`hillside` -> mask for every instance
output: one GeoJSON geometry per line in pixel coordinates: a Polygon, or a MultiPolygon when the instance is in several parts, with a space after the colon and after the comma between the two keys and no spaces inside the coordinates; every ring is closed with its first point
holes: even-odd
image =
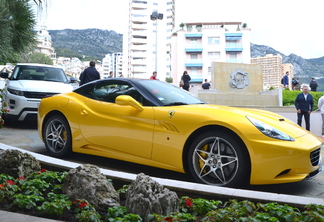
{"type": "MultiPolygon", "coordinates": [[[[98,29],[86,29],[82,30],[68,29],[63,30],[48,30],[52,38],[52,42],[58,56],[75,56],[81,59],[85,57],[92,57],[101,60],[107,53],[122,52],[122,46],[123,38],[122,34],[119,34],[112,30],[111,31],[98,29]]],[[[323,77],[324,73],[324,57],[309,59],[304,59],[296,54],[291,54],[287,56],[280,52],[268,46],[255,44],[251,43],[251,57],[265,56],[267,54],[280,54],[283,58],[283,63],[290,63],[294,65],[296,77],[304,78],[307,82],[310,77],[323,77]]]]}
{"type": "Polygon", "coordinates": [[[75,56],[81,59],[86,56],[96,57],[101,60],[106,54],[111,53],[118,52],[122,52],[122,34],[119,34],[114,31],[103,30],[99,29],[86,29],[82,30],[68,29],[62,30],[49,30],[52,40],[52,45],[55,49],[59,57],[60,56],[64,56],[59,53],[67,49],[69,53],[75,53],[75,56]]]}

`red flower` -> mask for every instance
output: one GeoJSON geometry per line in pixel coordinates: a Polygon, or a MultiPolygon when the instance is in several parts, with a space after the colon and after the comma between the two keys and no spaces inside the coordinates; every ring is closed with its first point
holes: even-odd
{"type": "Polygon", "coordinates": [[[189,198],[185,199],[185,205],[189,207],[192,207],[193,203],[194,202],[190,199],[189,198]]]}
{"type": "Polygon", "coordinates": [[[21,180],[25,180],[26,179],[22,176],[18,178],[21,180]]]}
{"type": "Polygon", "coordinates": [[[11,180],[7,180],[6,183],[8,185],[14,185],[14,182],[11,180]]]}
{"type": "Polygon", "coordinates": [[[162,220],[164,220],[169,222],[173,222],[172,218],[168,217],[167,217],[162,220]]]}
{"type": "Polygon", "coordinates": [[[2,184],[0,184],[0,189],[4,189],[4,185],[2,184]]]}
{"type": "Polygon", "coordinates": [[[41,169],[42,174],[44,172],[46,172],[46,169],[41,169]]]}
{"type": "Polygon", "coordinates": [[[78,207],[78,208],[82,208],[86,206],[87,206],[88,203],[85,201],[81,201],[81,202],[78,207]]]}

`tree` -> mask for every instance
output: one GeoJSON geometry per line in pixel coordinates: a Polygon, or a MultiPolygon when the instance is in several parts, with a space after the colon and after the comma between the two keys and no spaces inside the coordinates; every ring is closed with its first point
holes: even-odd
{"type": "Polygon", "coordinates": [[[24,57],[23,55],[20,61],[20,62],[33,63],[37,63],[44,64],[53,65],[53,61],[50,57],[43,53],[39,52],[33,52],[35,53],[25,55],[24,57]]]}
{"type": "MultiPolygon", "coordinates": [[[[31,5],[28,0],[0,0],[0,61],[9,61],[17,57],[19,54],[30,51],[35,47],[36,43],[35,33],[33,29],[36,24],[35,16],[31,5]]],[[[38,9],[42,9],[44,4],[46,5],[46,0],[34,0],[34,3],[38,5],[38,9]]],[[[42,12],[41,10],[38,11],[42,12]]]]}

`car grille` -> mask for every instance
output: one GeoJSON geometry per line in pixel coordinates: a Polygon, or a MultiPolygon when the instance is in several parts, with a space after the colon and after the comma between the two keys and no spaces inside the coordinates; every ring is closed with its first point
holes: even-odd
{"type": "Polygon", "coordinates": [[[26,92],[25,90],[24,94],[26,98],[36,98],[41,99],[46,97],[50,97],[56,94],[59,94],[57,93],[41,92],[26,92]]]}
{"type": "Polygon", "coordinates": [[[310,153],[310,158],[312,166],[318,166],[320,162],[320,156],[321,148],[320,148],[316,150],[315,150],[310,153]]]}

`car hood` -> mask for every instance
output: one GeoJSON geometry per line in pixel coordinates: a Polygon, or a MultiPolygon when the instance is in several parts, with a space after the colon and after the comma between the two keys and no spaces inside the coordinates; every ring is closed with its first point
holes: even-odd
{"type": "Polygon", "coordinates": [[[48,92],[58,92],[60,93],[71,92],[73,89],[72,85],[60,82],[46,81],[38,81],[22,80],[19,80],[15,81],[10,81],[9,86],[9,87],[17,90],[26,91],[48,92]]]}
{"type": "Polygon", "coordinates": [[[182,106],[187,108],[187,112],[195,113],[194,109],[195,110],[206,115],[204,116],[214,117],[212,116],[218,117],[217,120],[222,122],[225,124],[232,125],[233,129],[239,126],[246,129],[246,130],[240,130],[245,132],[245,134],[251,134],[253,131],[248,130],[249,126],[254,125],[245,117],[247,116],[252,117],[261,121],[274,127],[282,132],[287,134],[294,138],[300,137],[310,133],[310,132],[300,127],[294,122],[287,118],[272,112],[264,110],[257,109],[243,108],[231,107],[218,105],[206,104],[196,105],[182,106]],[[192,108],[194,110],[188,110],[192,108]]]}

